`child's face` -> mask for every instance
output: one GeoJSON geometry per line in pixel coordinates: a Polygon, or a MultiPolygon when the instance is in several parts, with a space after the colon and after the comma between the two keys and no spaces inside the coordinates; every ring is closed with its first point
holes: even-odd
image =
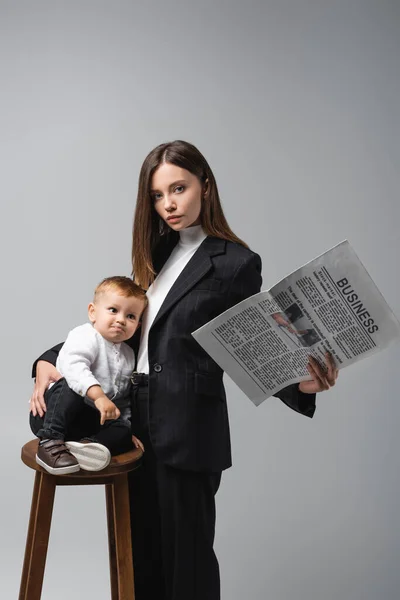
{"type": "Polygon", "coordinates": [[[132,337],[139,324],[139,320],[145,305],[143,299],[132,297],[125,297],[115,291],[107,291],[100,294],[94,303],[90,303],[88,309],[89,319],[93,324],[95,329],[107,340],[111,342],[118,343],[126,340],[132,337]]]}

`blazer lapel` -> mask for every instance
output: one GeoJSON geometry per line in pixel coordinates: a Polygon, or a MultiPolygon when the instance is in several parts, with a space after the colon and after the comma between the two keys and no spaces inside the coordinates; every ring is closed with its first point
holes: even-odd
{"type": "Polygon", "coordinates": [[[173,307],[175,303],[187,293],[212,267],[211,257],[225,253],[226,240],[214,237],[208,236],[199,247],[184,268],[170,289],[152,324],[151,328],[173,307]]]}

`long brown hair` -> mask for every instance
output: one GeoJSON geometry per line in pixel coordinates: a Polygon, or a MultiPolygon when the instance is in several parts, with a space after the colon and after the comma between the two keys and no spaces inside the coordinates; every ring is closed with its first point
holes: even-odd
{"type": "Polygon", "coordinates": [[[169,163],[185,169],[197,177],[202,185],[207,184],[207,196],[202,201],[202,207],[200,216],[202,229],[208,235],[238,243],[246,247],[249,247],[232,232],[227,222],[222,209],[217,186],[213,173],[205,158],[195,146],[185,141],[177,140],[172,142],[161,144],[150,152],[144,161],[139,175],[138,191],[133,228],[132,259],[133,271],[135,282],[147,289],[154,279],[156,274],[153,263],[155,251],[161,242],[176,239],[180,236],[163,221],[154,208],[150,193],[152,176],[157,168],[164,163],[169,163]]]}

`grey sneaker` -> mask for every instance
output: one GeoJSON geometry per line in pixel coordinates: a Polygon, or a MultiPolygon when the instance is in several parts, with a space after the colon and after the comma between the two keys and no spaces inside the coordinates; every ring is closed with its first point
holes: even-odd
{"type": "Polygon", "coordinates": [[[73,441],[67,441],[65,444],[71,453],[77,460],[81,469],[89,471],[99,471],[107,467],[111,459],[110,451],[104,445],[94,442],[83,440],[79,442],[73,441]]]}

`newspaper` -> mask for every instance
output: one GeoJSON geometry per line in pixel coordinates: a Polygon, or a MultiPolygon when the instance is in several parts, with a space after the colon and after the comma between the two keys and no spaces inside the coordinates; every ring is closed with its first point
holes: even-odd
{"type": "Polygon", "coordinates": [[[309,355],[314,356],[321,365],[325,365],[325,352],[330,351],[339,370],[385,348],[400,338],[400,324],[347,240],[336,246],[292,273],[269,290],[258,293],[246,299],[223,313],[192,333],[197,341],[249,398],[256,405],[288,385],[311,379],[306,367],[309,355]]]}

